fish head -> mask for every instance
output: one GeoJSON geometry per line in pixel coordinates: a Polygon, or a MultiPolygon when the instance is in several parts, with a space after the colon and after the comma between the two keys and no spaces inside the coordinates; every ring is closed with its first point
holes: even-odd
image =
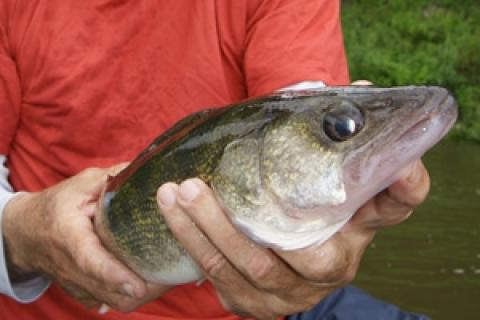
{"type": "Polygon", "coordinates": [[[439,87],[400,87],[387,89],[364,87],[349,87],[339,90],[338,95],[340,102],[333,104],[323,112],[323,121],[320,125],[322,133],[317,136],[320,142],[327,150],[341,155],[339,162],[342,168],[342,180],[345,187],[346,198],[338,210],[356,209],[376,194],[384,189],[402,176],[404,170],[434,145],[441,140],[453,125],[457,117],[457,106],[455,100],[446,89],[439,87]]]}
{"type": "MultiPolygon", "coordinates": [[[[270,107],[289,111],[288,115],[273,122],[265,132],[260,148],[253,145],[257,142],[249,142],[251,147],[231,156],[238,160],[248,153],[249,168],[257,168],[252,156],[255,148],[262,150],[258,160],[258,169],[246,170],[241,179],[245,176],[260,177],[254,184],[249,210],[236,210],[231,208],[233,221],[251,238],[270,247],[287,250],[297,249],[324,242],[342,227],[364,203],[401,177],[403,171],[443,137],[453,125],[457,116],[457,105],[446,89],[438,87],[409,87],[392,88],[350,87],[327,88],[312,91],[279,93],[281,99],[270,107]]],[[[225,202],[226,196],[220,198],[225,202]]]]}

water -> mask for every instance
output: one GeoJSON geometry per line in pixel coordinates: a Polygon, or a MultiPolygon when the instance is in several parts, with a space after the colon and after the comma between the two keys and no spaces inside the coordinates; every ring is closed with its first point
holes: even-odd
{"type": "Polygon", "coordinates": [[[367,252],[358,274],[355,284],[377,297],[400,306],[402,309],[426,314],[435,319],[480,319],[480,145],[448,141],[444,141],[428,152],[424,159],[431,176],[432,184],[431,191],[426,202],[415,211],[414,215],[403,224],[380,232],[367,252]]]}

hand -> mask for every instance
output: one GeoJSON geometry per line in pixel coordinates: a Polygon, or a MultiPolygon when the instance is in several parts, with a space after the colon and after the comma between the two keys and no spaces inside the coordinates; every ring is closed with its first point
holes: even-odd
{"type": "Polygon", "coordinates": [[[123,165],[107,169],[88,169],[75,176],[41,192],[21,195],[9,202],[4,213],[4,235],[8,254],[7,258],[12,266],[23,273],[44,273],[55,281],[72,296],[82,303],[90,307],[98,307],[102,302],[121,311],[129,311],[162,294],[167,288],[159,286],[148,285],[141,279],[104,249],[94,231],[92,220],[95,210],[96,202],[108,175],[118,171],[123,165]]]}
{"type": "Polygon", "coordinates": [[[259,319],[273,319],[279,316],[288,315],[309,309],[335,289],[346,284],[354,278],[364,251],[372,239],[377,229],[403,221],[409,215],[413,208],[422,202],[428,191],[429,185],[429,178],[422,164],[418,162],[406,171],[406,176],[363,206],[343,229],[324,244],[295,251],[273,251],[256,245],[233,227],[215,199],[211,190],[198,179],[187,180],[179,186],[172,183],[165,184],[158,190],[158,202],[172,231],[198,264],[206,277],[216,288],[220,299],[226,308],[240,315],[253,317],[259,319]]]}

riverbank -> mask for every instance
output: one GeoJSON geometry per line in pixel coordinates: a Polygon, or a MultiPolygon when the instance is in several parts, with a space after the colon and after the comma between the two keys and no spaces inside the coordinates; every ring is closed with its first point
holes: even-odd
{"type": "Polygon", "coordinates": [[[459,119],[451,135],[455,137],[480,143],[480,3],[476,0],[392,0],[388,1],[376,0],[342,0],[342,18],[347,52],[352,79],[369,79],[379,86],[393,86],[413,84],[426,84],[443,86],[451,90],[458,101],[460,109],[459,119]]]}

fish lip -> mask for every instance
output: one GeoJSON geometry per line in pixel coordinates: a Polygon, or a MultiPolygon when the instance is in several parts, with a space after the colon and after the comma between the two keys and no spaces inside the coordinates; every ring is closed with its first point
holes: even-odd
{"type": "Polygon", "coordinates": [[[432,99],[424,110],[418,110],[423,114],[418,120],[414,122],[399,134],[397,138],[393,140],[393,143],[401,143],[402,140],[410,140],[409,136],[416,132],[423,131],[428,131],[427,129],[432,123],[433,119],[438,118],[447,118],[445,119],[440,119],[444,128],[435,142],[436,143],[443,138],[456,121],[457,115],[457,110],[455,102],[452,96],[446,92],[439,102],[437,99],[432,99]]]}
{"type": "MultiPolygon", "coordinates": [[[[348,156],[345,160],[346,169],[344,177],[346,185],[358,186],[362,186],[370,182],[370,177],[373,172],[363,175],[362,173],[372,170],[383,162],[389,162],[396,157],[401,156],[401,154],[389,154],[388,150],[392,145],[397,146],[397,149],[407,146],[411,143],[417,144],[417,151],[413,153],[409,153],[412,161],[419,158],[432,146],[439,142],[448,132],[455,122],[458,114],[458,109],[454,99],[444,88],[441,93],[434,96],[422,107],[409,113],[411,119],[410,124],[405,125],[401,131],[397,132],[390,142],[384,142],[376,149],[365,146],[367,154],[362,157],[367,160],[363,161],[357,157],[359,155],[348,156]],[[373,161],[374,164],[366,165],[369,161],[373,161]],[[431,134],[432,139],[428,140],[428,134],[431,134]],[[427,141],[420,142],[422,139],[427,141]]],[[[404,117],[404,121],[410,120],[409,117],[404,117]]]]}

